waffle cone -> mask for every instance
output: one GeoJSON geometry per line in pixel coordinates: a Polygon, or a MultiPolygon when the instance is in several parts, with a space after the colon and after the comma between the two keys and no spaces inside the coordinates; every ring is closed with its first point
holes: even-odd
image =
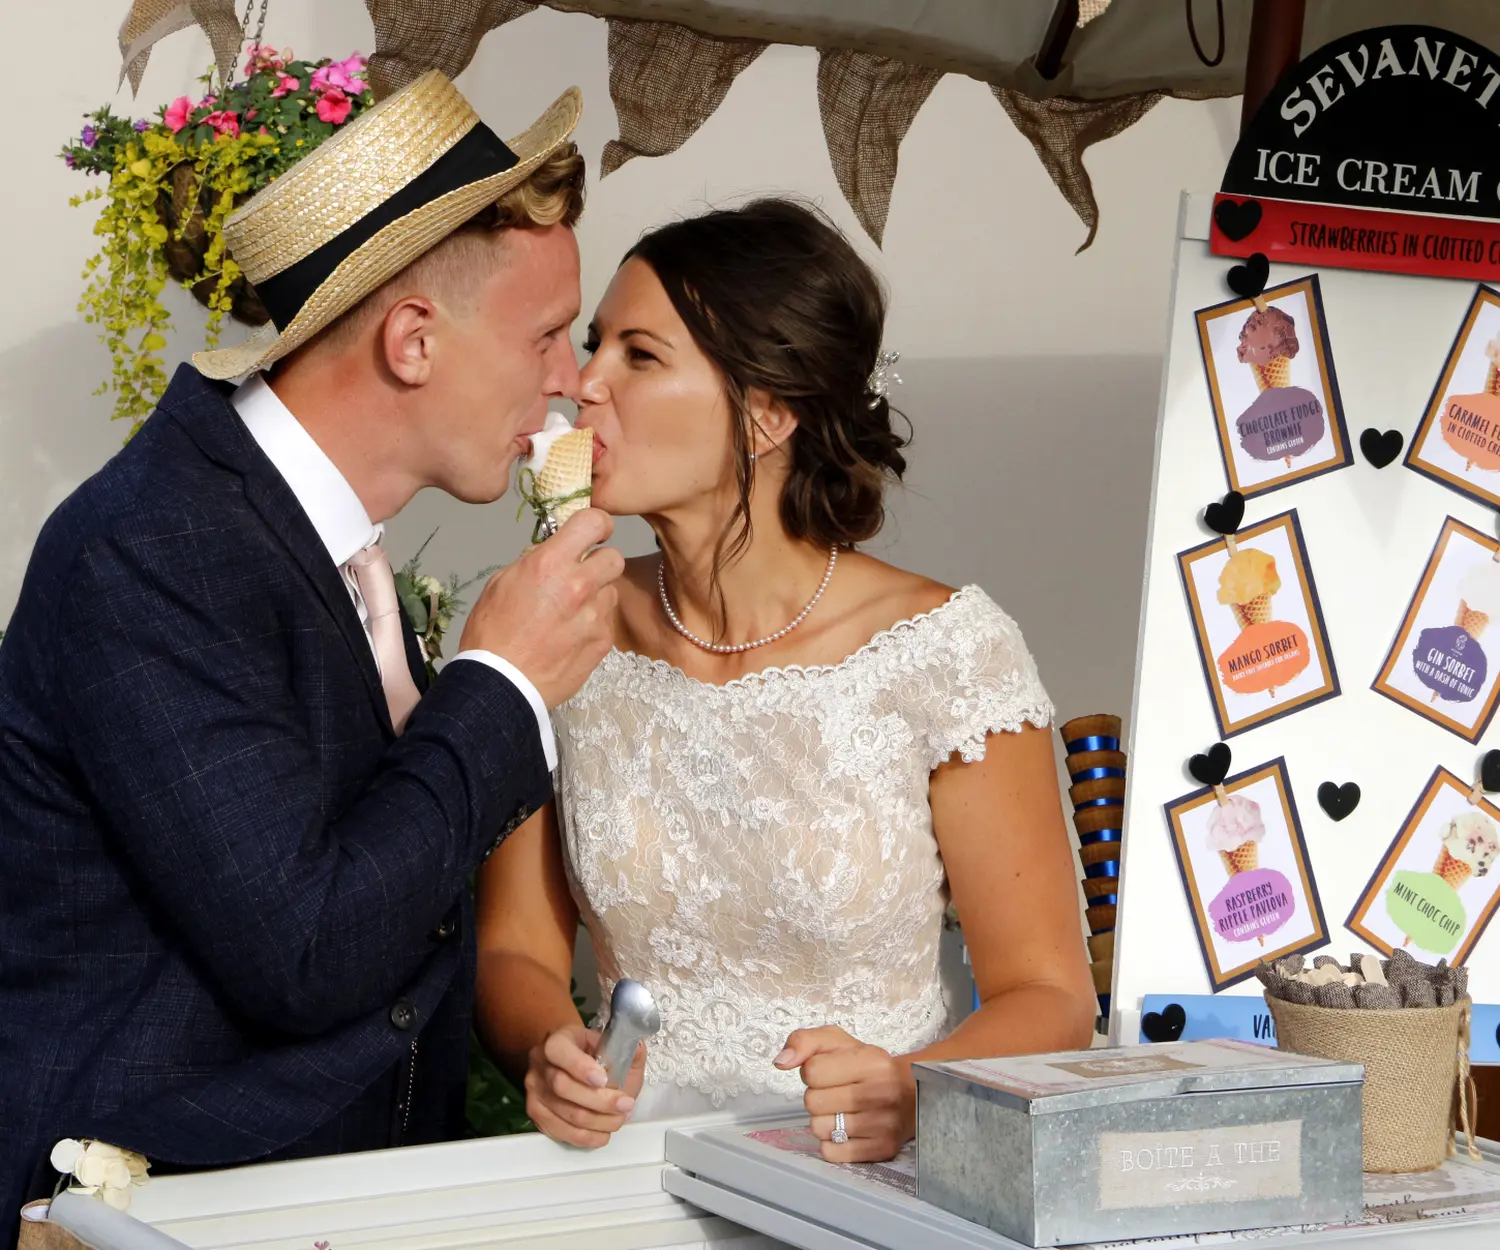
{"type": "Polygon", "coordinates": [[[1492,361],[1488,366],[1486,388],[1486,393],[1500,395],[1500,368],[1492,361]]]}
{"type": "Polygon", "coordinates": [[[1260,391],[1290,386],[1290,358],[1277,356],[1264,365],[1251,364],[1251,368],[1260,391]]]}
{"type": "Polygon", "coordinates": [[[1237,623],[1244,629],[1254,624],[1270,621],[1272,595],[1262,594],[1245,603],[1231,605],[1237,623]]]}
{"type": "Polygon", "coordinates": [[[1488,614],[1470,609],[1466,602],[1461,599],[1459,609],[1455,618],[1455,624],[1461,628],[1473,638],[1477,639],[1482,635],[1490,619],[1488,614]]]}
{"type": "Polygon", "coordinates": [[[1440,852],[1438,859],[1434,866],[1434,872],[1455,890],[1462,886],[1472,874],[1472,868],[1467,864],[1452,857],[1445,846],[1440,852]]]}
{"type": "MultiPolygon", "coordinates": [[[[590,487],[592,475],[593,430],[585,428],[576,428],[554,440],[548,452],[546,460],[536,477],[535,491],[538,497],[544,499],[565,498],[590,487]]],[[[589,496],[583,495],[560,504],[550,511],[559,527],[590,504],[589,496]]]]}
{"type": "Polygon", "coordinates": [[[1231,877],[1240,873],[1257,869],[1259,861],[1257,842],[1252,841],[1243,843],[1230,852],[1221,851],[1220,855],[1228,873],[1231,877]]]}

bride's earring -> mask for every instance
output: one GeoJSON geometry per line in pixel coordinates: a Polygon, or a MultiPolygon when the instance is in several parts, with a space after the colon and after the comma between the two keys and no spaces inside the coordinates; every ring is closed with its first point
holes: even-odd
{"type": "Polygon", "coordinates": [[[748,460],[753,464],[757,461],[758,457],[758,453],[749,453],[748,460]]]}

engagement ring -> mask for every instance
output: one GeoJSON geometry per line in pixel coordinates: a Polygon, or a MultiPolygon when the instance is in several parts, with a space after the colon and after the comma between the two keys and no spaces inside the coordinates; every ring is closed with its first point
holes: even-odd
{"type": "Polygon", "coordinates": [[[831,1136],[831,1143],[838,1145],[846,1144],[848,1140],[844,1113],[836,1113],[835,1118],[835,1124],[831,1136]]]}

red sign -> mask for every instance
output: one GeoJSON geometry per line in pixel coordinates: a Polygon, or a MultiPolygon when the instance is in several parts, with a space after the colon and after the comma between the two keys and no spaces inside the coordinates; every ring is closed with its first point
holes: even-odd
{"type": "Polygon", "coordinates": [[[1213,254],[1241,258],[1262,252],[1270,262],[1328,268],[1344,268],[1479,281],[1500,281],[1500,221],[1491,221],[1221,194],[1216,195],[1209,244],[1213,254]],[[1241,238],[1232,239],[1223,232],[1225,223],[1241,238]]]}

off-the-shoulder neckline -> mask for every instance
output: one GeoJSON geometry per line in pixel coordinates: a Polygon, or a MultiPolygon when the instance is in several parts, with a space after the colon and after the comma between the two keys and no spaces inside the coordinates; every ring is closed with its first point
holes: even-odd
{"type": "Polygon", "coordinates": [[[878,632],[854,652],[836,663],[817,665],[792,665],[770,666],[721,683],[711,682],[694,677],[667,661],[642,655],[632,650],[611,650],[603,663],[624,663],[640,671],[669,678],[694,687],[717,691],[729,691],[752,685],[760,685],[772,678],[785,677],[809,678],[833,675],[848,669],[868,654],[883,648],[898,636],[907,634],[924,623],[944,615],[959,603],[984,593],[977,584],[970,583],[956,590],[943,602],[932,609],[898,621],[878,632]]]}

